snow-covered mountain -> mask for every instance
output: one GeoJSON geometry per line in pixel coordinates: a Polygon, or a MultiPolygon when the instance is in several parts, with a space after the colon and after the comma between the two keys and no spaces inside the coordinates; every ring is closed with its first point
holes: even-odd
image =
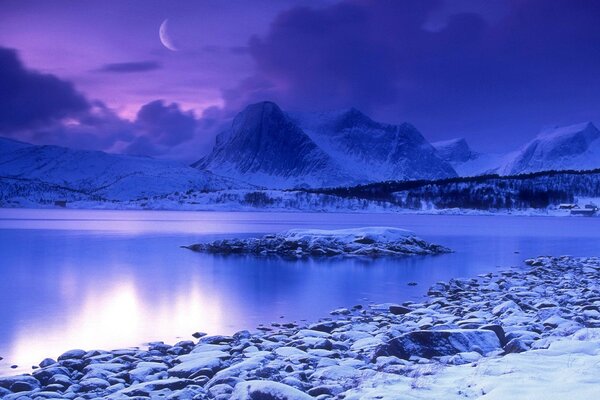
{"type": "Polygon", "coordinates": [[[220,134],[213,152],[193,165],[221,175],[268,187],[329,186],[342,186],[368,182],[387,180],[428,179],[456,176],[455,172],[449,164],[438,157],[435,150],[414,127],[408,124],[392,125],[377,123],[355,109],[331,113],[288,115],[272,102],[263,102],[249,106],[235,118],[230,129],[220,134]]]}
{"type": "Polygon", "coordinates": [[[362,182],[393,180],[433,179],[456,176],[455,172],[449,164],[439,158],[435,150],[419,132],[415,127],[407,123],[393,125],[376,122],[355,108],[342,111],[299,115],[293,117],[300,127],[323,149],[341,164],[347,172],[362,182]]]}
{"type": "Polygon", "coordinates": [[[271,102],[262,102],[247,106],[244,110],[235,117],[230,128],[217,137],[216,145],[209,155],[192,165],[196,168],[213,172],[218,175],[225,176],[268,187],[323,186],[336,186],[355,181],[352,177],[344,172],[340,165],[326,153],[275,104],[271,102]]]}
{"type": "Polygon", "coordinates": [[[584,170],[600,168],[600,131],[590,122],[547,130],[542,132],[533,140],[511,155],[509,159],[499,167],[498,172],[504,175],[508,175],[551,170],[584,170]]]}
{"type": "Polygon", "coordinates": [[[433,147],[437,150],[439,156],[445,161],[451,164],[459,176],[475,176],[490,173],[495,173],[504,160],[506,156],[501,154],[478,153],[472,150],[464,138],[453,139],[432,143],[433,147]]]}
{"type": "Polygon", "coordinates": [[[32,187],[39,187],[34,185],[41,183],[78,191],[87,194],[115,200],[127,200],[187,190],[217,190],[243,186],[248,186],[179,163],[148,158],[104,153],[99,151],[83,151],[54,146],[37,146],[2,138],[0,138],[0,180],[4,183],[19,181],[22,187],[29,181],[32,187]]]}

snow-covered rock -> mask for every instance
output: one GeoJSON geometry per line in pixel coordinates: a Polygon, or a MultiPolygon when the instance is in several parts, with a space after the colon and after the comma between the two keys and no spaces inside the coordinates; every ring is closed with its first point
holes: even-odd
{"type": "Polygon", "coordinates": [[[501,350],[499,339],[495,332],[487,330],[467,329],[457,329],[453,330],[422,330],[410,332],[397,337],[378,347],[375,351],[373,357],[374,359],[380,356],[394,356],[403,359],[409,359],[413,357],[429,358],[457,355],[455,354],[475,351],[483,355],[496,351],[501,350]]]}
{"type": "Polygon", "coordinates": [[[552,170],[583,170],[600,168],[600,131],[590,122],[546,130],[539,134],[536,138],[514,153],[499,169],[500,173],[506,175],[552,170]]]}
{"type": "Polygon", "coordinates": [[[261,238],[235,239],[216,240],[208,243],[194,244],[186,248],[200,252],[232,254],[274,255],[288,257],[327,256],[393,256],[433,254],[449,252],[450,250],[442,246],[428,243],[417,237],[411,232],[403,229],[387,227],[367,227],[361,228],[334,230],[306,229],[293,229],[286,232],[274,235],[266,235],[261,238]]]}
{"type": "Polygon", "coordinates": [[[293,387],[278,382],[257,380],[238,383],[230,399],[233,400],[255,400],[259,399],[272,400],[309,400],[314,399],[312,396],[308,395],[293,387]]]}

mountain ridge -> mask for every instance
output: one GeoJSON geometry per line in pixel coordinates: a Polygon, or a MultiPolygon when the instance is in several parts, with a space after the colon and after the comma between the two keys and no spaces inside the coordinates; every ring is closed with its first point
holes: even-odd
{"type": "Polygon", "coordinates": [[[197,162],[193,166],[254,184],[265,185],[266,181],[281,188],[331,186],[346,185],[390,179],[410,179],[433,178],[457,176],[451,166],[438,157],[435,150],[411,124],[392,125],[376,122],[355,108],[329,113],[299,114],[286,114],[273,102],[262,102],[249,105],[235,117],[230,129],[220,134],[211,153],[197,162]],[[280,162],[282,157],[291,159],[291,164],[280,162]],[[252,169],[246,166],[255,163],[261,167],[252,169]],[[265,138],[271,139],[271,143],[265,143],[265,138]],[[273,132],[278,127],[281,132],[273,132]]]}

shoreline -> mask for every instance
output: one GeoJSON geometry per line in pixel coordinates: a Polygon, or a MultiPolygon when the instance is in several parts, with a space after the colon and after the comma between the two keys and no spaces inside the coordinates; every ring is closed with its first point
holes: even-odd
{"type": "MultiPolygon", "coordinates": [[[[244,393],[267,391],[282,393],[290,399],[302,398],[303,393],[320,398],[358,398],[363,395],[384,396],[387,385],[396,393],[402,389],[424,391],[436,399],[435,387],[425,383],[441,379],[462,365],[475,366],[507,359],[507,355],[534,354],[574,334],[582,344],[582,330],[590,332],[600,329],[600,258],[539,257],[528,261],[528,269],[506,269],[469,279],[456,279],[434,285],[423,302],[366,306],[359,305],[332,311],[333,317],[305,325],[275,323],[252,332],[242,331],[230,336],[203,336],[197,342],[183,341],[172,346],[159,342],[150,344],[148,349],[126,349],[110,351],[92,351],[74,350],[61,355],[57,361],[47,359],[30,375],[0,378],[0,395],[9,400],[25,396],[40,398],[94,398],[125,399],[138,395],[165,398],[243,398],[244,393]],[[437,340],[421,341],[414,339],[415,332],[430,338],[441,333],[455,335],[460,345],[435,349],[437,340]]],[[[600,344],[595,347],[600,355],[600,344]]]]}
{"type": "Polygon", "coordinates": [[[45,206],[38,204],[34,207],[12,207],[5,205],[0,205],[0,210],[29,210],[92,211],[138,211],[147,212],[151,211],[166,212],[220,212],[243,213],[271,213],[294,214],[302,213],[327,214],[366,214],[417,215],[424,215],[433,216],[437,215],[448,216],[490,216],[539,217],[574,217],[579,218],[584,217],[591,218],[600,216],[600,214],[592,216],[570,215],[567,210],[553,209],[540,210],[536,209],[498,211],[487,211],[471,209],[435,209],[429,210],[395,209],[337,209],[302,209],[280,208],[266,208],[243,206],[231,208],[224,207],[188,207],[180,205],[172,207],[151,207],[147,208],[125,205],[121,207],[106,207],[98,204],[87,206],[78,207],[76,202],[75,206],[59,207],[52,205],[45,206]]]}

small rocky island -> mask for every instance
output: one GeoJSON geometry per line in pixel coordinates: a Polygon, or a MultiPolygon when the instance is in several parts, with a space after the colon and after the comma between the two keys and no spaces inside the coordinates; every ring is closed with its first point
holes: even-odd
{"type": "Polygon", "coordinates": [[[381,256],[396,256],[437,254],[452,252],[444,246],[430,243],[416,236],[411,231],[390,227],[365,227],[360,228],[333,230],[309,229],[293,229],[282,233],[266,235],[260,238],[228,239],[215,240],[211,242],[183,246],[194,251],[218,254],[250,254],[260,256],[275,256],[300,258],[305,257],[362,256],[376,257],[381,256]]]}

